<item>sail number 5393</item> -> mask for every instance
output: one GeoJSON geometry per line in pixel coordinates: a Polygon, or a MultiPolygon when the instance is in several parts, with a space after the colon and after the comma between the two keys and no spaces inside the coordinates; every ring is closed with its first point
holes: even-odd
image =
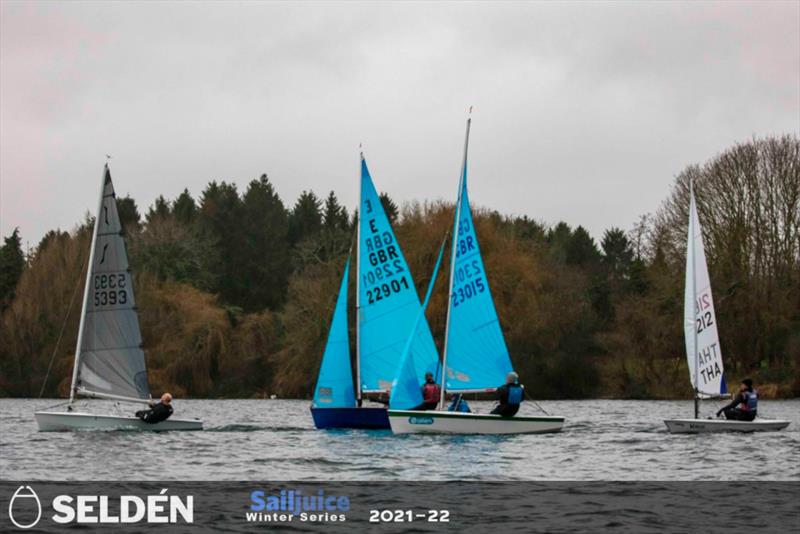
{"type": "Polygon", "coordinates": [[[122,273],[113,273],[109,274],[97,274],[94,278],[94,306],[120,305],[127,304],[128,300],[126,274],[122,273]]]}
{"type": "Polygon", "coordinates": [[[447,510],[430,510],[417,512],[409,509],[405,510],[373,510],[369,511],[369,521],[373,523],[388,523],[392,522],[396,523],[403,522],[423,521],[430,522],[450,522],[450,512],[447,510]]]}

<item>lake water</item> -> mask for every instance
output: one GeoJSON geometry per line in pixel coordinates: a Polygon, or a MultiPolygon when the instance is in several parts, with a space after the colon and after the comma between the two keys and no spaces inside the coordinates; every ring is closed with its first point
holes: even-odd
{"type": "MultiPolygon", "coordinates": [[[[182,433],[86,432],[38,433],[32,412],[60,402],[56,400],[0,399],[0,478],[7,480],[327,480],[339,481],[374,480],[659,480],[800,480],[800,400],[761,401],[762,416],[792,420],[789,428],[779,432],[744,434],[668,435],[662,419],[691,416],[692,401],[544,401],[539,403],[549,414],[566,416],[564,431],[558,434],[505,436],[392,435],[390,431],[319,431],[314,428],[307,400],[177,400],[176,417],[203,418],[206,431],[182,433]]],[[[92,411],[130,413],[131,406],[91,400],[92,411]]],[[[520,414],[539,414],[534,403],[526,402],[520,414]]],[[[491,403],[472,402],[473,411],[488,412],[491,403]]],[[[706,403],[701,413],[710,414],[719,404],[706,403]]]]}

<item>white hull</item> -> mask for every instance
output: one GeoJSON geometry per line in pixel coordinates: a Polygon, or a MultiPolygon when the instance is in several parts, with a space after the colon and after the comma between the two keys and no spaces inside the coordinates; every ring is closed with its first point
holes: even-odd
{"type": "Polygon", "coordinates": [[[670,433],[701,433],[734,432],[777,431],[789,426],[790,422],[785,420],[780,420],[760,419],[758,418],[753,421],[748,422],[744,421],[724,420],[718,419],[673,419],[664,421],[670,433]]]}
{"type": "Polygon", "coordinates": [[[51,412],[43,411],[34,413],[39,431],[64,431],[87,430],[121,430],[144,431],[155,431],[202,430],[203,426],[202,421],[196,420],[175,419],[171,418],[155,424],[146,423],[135,417],[102,415],[74,412],[51,412]]]}
{"type": "Polygon", "coordinates": [[[561,431],[564,421],[564,417],[554,416],[528,417],[523,416],[505,417],[489,414],[480,414],[438,411],[388,410],[389,418],[392,431],[396,434],[415,433],[485,434],[553,433],[561,431]]]}

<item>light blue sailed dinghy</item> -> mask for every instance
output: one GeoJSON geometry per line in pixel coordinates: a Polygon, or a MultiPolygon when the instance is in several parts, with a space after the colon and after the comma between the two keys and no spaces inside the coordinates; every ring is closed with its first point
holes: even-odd
{"type": "Polygon", "coordinates": [[[410,270],[383,208],[362,153],[361,158],[361,189],[358,228],[358,250],[356,266],[357,300],[356,385],[354,389],[350,367],[349,341],[347,331],[347,279],[349,271],[349,259],[343,277],[311,409],[316,428],[389,428],[386,406],[370,407],[363,406],[363,399],[373,396],[387,396],[405,345],[409,342],[415,371],[420,380],[428,370],[438,376],[439,359],[432,335],[426,321],[418,325],[411,337],[412,327],[417,323],[421,306],[410,270]]]}
{"type": "Polygon", "coordinates": [[[467,123],[467,130],[452,241],[450,288],[443,366],[446,371],[442,378],[441,396],[438,411],[410,411],[422,401],[418,377],[414,374],[412,366],[404,362],[399,369],[390,400],[389,420],[394,433],[420,433],[499,434],[556,432],[561,430],[565,418],[553,416],[531,417],[502,417],[498,415],[453,412],[444,410],[446,392],[455,393],[491,392],[504,382],[512,367],[489,287],[472,218],[467,189],[467,159],[470,119],[467,123]]]}

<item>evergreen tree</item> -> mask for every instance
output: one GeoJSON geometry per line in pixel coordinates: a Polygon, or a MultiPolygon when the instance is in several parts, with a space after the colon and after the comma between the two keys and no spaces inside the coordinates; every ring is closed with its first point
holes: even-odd
{"type": "Polygon", "coordinates": [[[167,219],[171,213],[170,203],[165,199],[163,195],[159,195],[155,200],[153,205],[150,207],[146,216],[146,222],[149,224],[158,219],[167,219]]]}
{"type": "Polygon", "coordinates": [[[216,281],[214,289],[225,303],[233,304],[238,302],[245,290],[241,280],[241,270],[238,262],[242,249],[243,240],[242,227],[243,217],[241,200],[234,184],[212,181],[203,191],[197,216],[198,230],[211,242],[216,253],[216,264],[208,266],[212,273],[212,278],[216,281]]]}
{"type": "Polygon", "coordinates": [[[117,197],[117,208],[123,230],[129,234],[135,233],[139,227],[141,217],[136,203],[134,199],[127,195],[124,197],[117,197]]]}
{"type": "Polygon", "coordinates": [[[265,308],[276,309],[284,304],[290,271],[288,233],[290,220],[281,200],[265,173],[258,180],[251,181],[243,199],[243,227],[244,243],[239,257],[238,275],[242,281],[241,287],[243,291],[240,299],[237,303],[247,311],[261,310],[265,308]]]}
{"type": "Polygon", "coordinates": [[[630,277],[630,272],[634,254],[631,244],[624,231],[618,228],[611,228],[605,232],[601,245],[603,252],[603,256],[602,261],[614,291],[622,291],[630,277]]]}
{"type": "Polygon", "coordinates": [[[4,242],[2,247],[0,247],[0,302],[5,309],[6,303],[12,299],[18,282],[21,276],[25,266],[25,257],[21,247],[21,239],[19,233],[19,229],[15,228],[9,237],[4,238],[4,242]]]}
{"type": "Polygon", "coordinates": [[[391,199],[387,193],[381,193],[379,196],[382,206],[390,222],[390,223],[394,225],[398,218],[399,214],[399,209],[396,203],[391,199]]]}
{"type": "Polygon", "coordinates": [[[566,262],[567,253],[572,237],[572,231],[569,225],[565,222],[561,221],[556,225],[548,230],[546,237],[547,244],[549,245],[549,252],[552,258],[557,261],[562,263],[566,262]]]}
{"type": "Polygon", "coordinates": [[[321,200],[311,191],[304,191],[296,202],[289,219],[289,241],[292,246],[305,239],[316,235],[320,232],[322,225],[321,200]]]}
{"type": "Polygon", "coordinates": [[[184,190],[173,203],[172,212],[178,222],[185,225],[189,225],[195,220],[197,213],[197,205],[187,189],[184,190]]]}
{"type": "Polygon", "coordinates": [[[600,254],[594,241],[586,230],[582,226],[578,226],[573,232],[566,249],[566,263],[571,265],[582,266],[588,266],[597,262],[600,258],[600,254]]]}
{"type": "Polygon", "coordinates": [[[334,191],[331,191],[326,199],[323,214],[323,222],[326,230],[347,229],[348,225],[348,217],[347,210],[340,205],[334,191]]]}

